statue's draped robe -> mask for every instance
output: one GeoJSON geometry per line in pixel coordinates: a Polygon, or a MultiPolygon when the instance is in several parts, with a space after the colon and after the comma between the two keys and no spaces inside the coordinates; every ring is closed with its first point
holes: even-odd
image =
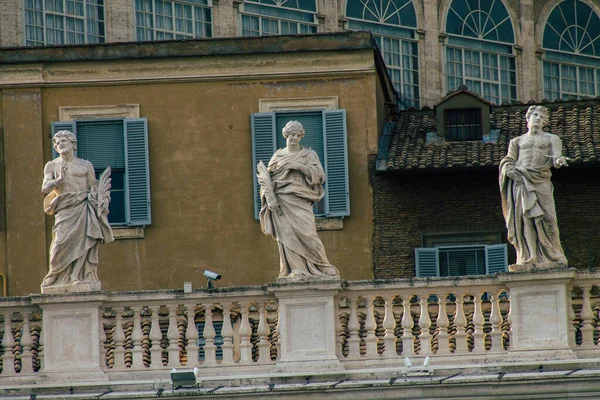
{"type": "Polygon", "coordinates": [[[52,199],[48,206],[45,210],[47,214],[55,214],[55,223],[53,229],[53,238],[50,250],[50,270],[45,278],[56,277],[55,285],[69,284],[75,281],[88,282],[97,282],[98,249],[101,243],[108,243],[114,240],[111,229],[105,214],[97,217],[98,192],[93,191],[84,191],[63,193],[52,199]]]}
{"type": "Polygon", "coordinates": [[[339,276],[337,269],[329,263],[322,243],[317,234],[313,207],[313,203],[321,200],[324,195],[323,185],[325,176],[317,154],[309,148],[303,147],[298,151],[291,154],[281,148],[273,156],[269,163],[268,168],[275,195],[281,208],[281,213],[271,211],[268,207],[264,192],[261,189],[261,197],[262,205],[260,213],[260,220],[262,231],[275,239],[278,243],[280,258],[280,277],[295,276],[339,276]],[[311,173],[305,175],[300,171],[287,168],[292,161],[307,166],[311,173]]]}
{"type": "MultiPolygon", "coordinates": [[[[519,163],[518,137],[511,140],[507,155],[501,160],[499,181],[501,194],[502,208],[508,232],[508,240],[515,247],[517,254],[516,264],[523,264],[534,257],[536,264],[555,263],[568,264],[561,246],[553,196],[553,186],[551,182],[551,168],[553,157],[561,156],[559,154],[548,157],[548,161],[543,168],[535,169],[519,163]],[[506,173],[514,168],[521,172],[523,179],[523,183],[514,182],[506,173]],[[529,243],[525,235],[525,224],[530,222],[533,226],[534,238],[528,239],[534,243],[529,243]],[[535,249],[534,252],[530,252],[530,248],[535,249]]],[[[559,142],[551,147],[560,149],[560,141],[561,140],[553,134],[550,140],[559,142]]]]}

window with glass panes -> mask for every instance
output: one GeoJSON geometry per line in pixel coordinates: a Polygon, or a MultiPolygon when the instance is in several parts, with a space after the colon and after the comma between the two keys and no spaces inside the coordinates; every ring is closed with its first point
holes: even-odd
{"type": "Polygon", "coordinates": [[[374,0],[348,0],[346,10],[346,16],[349,21],[348,25],[350,30],[367,30],[372,32],[380,50],[395,88],[399,94],[400,107],[404,109],[411,107],[419,107],[418,45],[415,35],[417,26],[415,9],[411,0],[389,0],[382,2],[374,0]]]}
{"type": "Polygon", "coordinates": [[[72,44],[99,43],[105,42],[105,15],[104,6],[105,0],[24,0],[25,36],[25,46],[32,46],[72,44]]]}
{"type": "Polygon", "coordinates": [[[179,0],[175,1],[161,0],[135,0],[135,18],[136,38],[140,41],[163,40],[208,37],[212,37],[212,0],[179,0]]]}
{"type": "Polygon", "coordinates": [[[445,136],[446,140],[455,141],[465,141],[482,140],[482,117],[480,108],[470,108],[466,109],[445,110],[444,120],[445,132],[445,136]]]}
{"type": "Polygon", "coordinates": [[[240,5],[241,33],[242,36],[263,36],[285,34],[308,34],[317,32],[316,9],[316,2],[312,0],[258,0],[254,1],[245,1],[240,5]]]}
{"type": "Polygon", "coordinates": [[[504,102],[511,102],[517,100],[516,60],[513,54],[514,34],[510,17],[505,7],[500,0],[453,0],[447,14],[446,29],[447,37],[445,49],[446,63],[446,83],[448,91],[455,90],[464,85],[471,91],[479,94],[491,102],[497,104],[504,102]]]}
{"type": "Polygon", "coordinates": [[[543,79],[544,97],[550,100],[600,96],[600,17],[588,4],[578,0],[565,0],[556,5],[549,15],[544,28],[542,43],[544,49],[543,72],[543,79]]]}

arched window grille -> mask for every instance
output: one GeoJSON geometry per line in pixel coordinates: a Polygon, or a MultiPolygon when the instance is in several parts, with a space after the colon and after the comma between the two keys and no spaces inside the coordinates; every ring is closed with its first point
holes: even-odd
{"type": "Polygon", "coordinates": [[[590,6],[580,0],[565,0],[555,6],[548,17],[543,31],[542,46],[545,51],[543,63],[543,77],[544,97],[551,100],[573,98],[580,98],[585,96],[594,97],[600,95],[600,17],[590,6]]]}
{"type": "Polygon", "coordinates": [[[460,85],[464,85],[470,90],[481,95],[488,100],[496,104],[515,101],[517,97],[516,80],[516,60],[514,54],[514,48],[515,38],[510,17],[501,0],[453,0],[448,11],[446,23],[446,30],[447,36],[445,49],[446,59],[446,82],[448,90],[456,90],[460,85]]]}
{"type": "Polygon", "coordinates": [[[242,36],[260,36],[284,34],[308,34],[317,32],[317,21],[316,17],[317,11],[315,0],[246,0],[240,5],[241,23],[241,32],[242,36]]]}
{"type": "Polygon", "coordinates": [[[349,30],[367,30],[373,33],[384,59],[394,86],[400,96],[400,108],[419,107],[418,44],[415,33],[417,26],[416,14],[412,0],[347,0],[346,16],[349,21],[349,30]]]}

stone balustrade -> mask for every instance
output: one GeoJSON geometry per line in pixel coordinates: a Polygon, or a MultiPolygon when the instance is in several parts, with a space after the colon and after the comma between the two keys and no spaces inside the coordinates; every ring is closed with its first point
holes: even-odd
{"type": "Polygon", "coordinates": [[[200,289],[188,293],[178,290],[132,292],[97,292],[67,295],[38,295],[0,299],[0,375],[5,383],[29,377],[32,383],[40,377],[53,379],[68,372],[69,379],[77,374],[97,380],[145,380],[162,377],[173,368],[184,369],[198,367],[204,377],[283,373],[303,373],[308,370],[334,371],[402,367],[407,357],[417,364],[429,356],[433,365],[485,365],[550,357],[566,360],[597,358],[599,337],[600,273],[563,270],[546,272],[501,274],[494,276],[453,278],[403,279],[387,281],[338,281],[271,284],[259,287],[200,289]]]}

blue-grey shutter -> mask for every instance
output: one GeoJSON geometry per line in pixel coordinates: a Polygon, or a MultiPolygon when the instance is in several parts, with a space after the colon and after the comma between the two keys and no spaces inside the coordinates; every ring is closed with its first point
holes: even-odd
{"type": "Polygon", "coordinates": [[[415,248],[416,272],[416,277],[434,277],[439,276],[439,265],[438,248],[415,248]]]}
{"type": "Polygon", "coordinates": [[[125,152],[126,172],[125,176],[126,216],[128,226],[141,226],[151,224],[151,213],[150,190],[148,146],[148,139],[147,118],[124,119],[125,145],[125,152]]]}
{"type": "Polygon", "coordinates": [[[253,113],[251,116],[252,140],[253,184],[254,192],[254,209],[255,219],[259,220],[259,212],[261,207],[260,194],[260,189],[256,175],[257,169],[257,165],[261,160],[267,166],[276,149],[276,140],[275,117],[275,113],[253,113]]]}
{"type": "Polygon", "coordinates": [[[348,178],[348,161],[347,144],[346,121],[346,110],[324,110],[323,115],[325,154],[324,166],[326,174],[326,205],[325,203],[326,216],[331,217],[338,217],[350,215],[349,185],[348,178]]]}
{"type": "MultiPolygon", "coordinates": [[[[52,137],[59,131],[63,130],[67,130],[73,132],[76,136],[77,133],[75,121],[55,121],[51,123],[52,137]]],[[[52,141],[52,159],[57,158],[59,155],[54,148],[54,144],[52,141]]],[[[74,152],[75,156],[79,156],[78,155],[77,151],[74,152]]]]}
{"type": "Polygon", "coordinates": [[[492,274],[499,272],[503,272],[507,270],[507,244],[496,244],[494,245],[489,245],[485,246],[487,275],[492,274]]]}

